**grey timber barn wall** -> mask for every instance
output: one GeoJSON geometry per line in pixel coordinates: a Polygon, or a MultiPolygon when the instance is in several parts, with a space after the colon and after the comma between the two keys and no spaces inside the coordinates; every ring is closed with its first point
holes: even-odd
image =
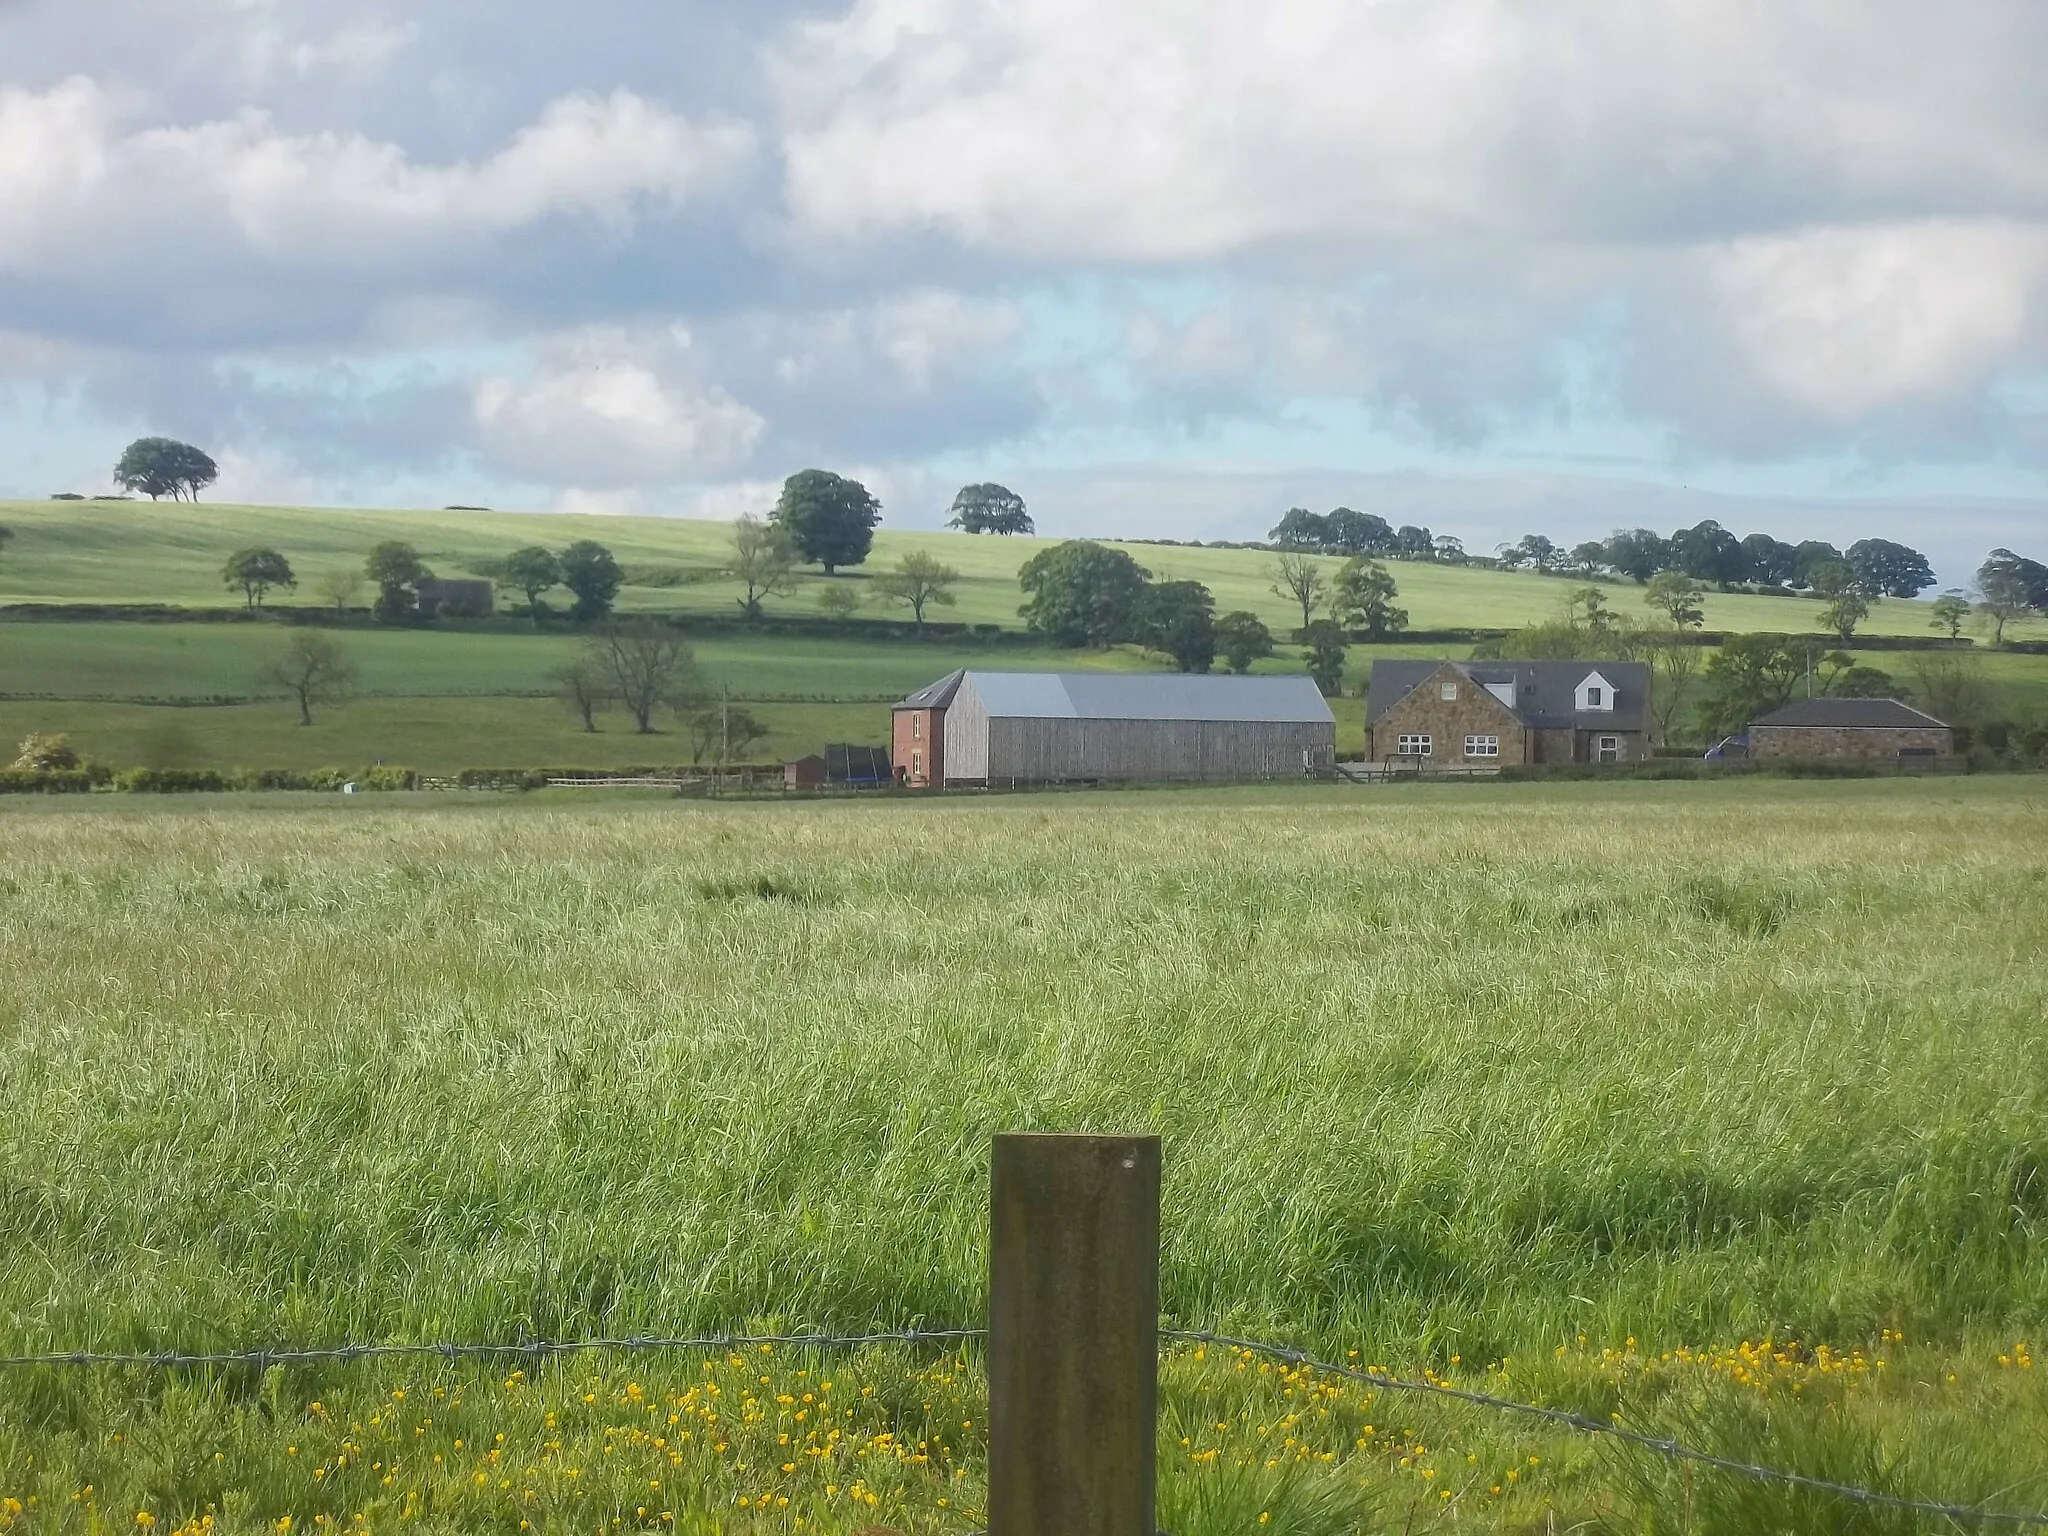
{"type": "Polygon", "coordinates": [[[1079,718],[1069,716],[991,715],[970,674],[945,714],[945,777],[948,782],[997,785],[1084,780],[1254,779],[1301,776],[1305,751],[1316,771],[1332,771],[1335,760],[1335,726],[1331,721],[1275,721],[1079,718]]]}

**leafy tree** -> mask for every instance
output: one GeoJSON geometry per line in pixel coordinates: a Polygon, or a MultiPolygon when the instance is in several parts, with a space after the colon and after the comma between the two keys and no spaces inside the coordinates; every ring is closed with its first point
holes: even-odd
{"type": "Polygon", "coordinates": [[[1327,550],[1348,556],[1388,554],[1394,549],[1396,535],[1392,527],[1381,517],[1340,506],[1327,514],[1323,520],[1327,550]]]}
{"type": "Polygon", "coordinates": [[[2007,549],[1993,549],[1977,573],[1977,586],[1983,613],[1993,621],[1993,644],[2002,645],[2005,627],[2013,619],[2031,611],[2048,609],[2048,567],[2007,549]]]}
{"type": "Polygon", "coordinates": [[[1064,645],[1104,648],[1132,636],[1149,573],[1126,552],[1084,539],[1059,543],[1033,556],[1019,570],[1019,583],[1029,600],[1018,609],[1030,631],[1051,636],[1064,645]]]}
{"type": "Polygon", "coordinates": [[[1789,636],[1749,634],[1729,637],[1704,667],[1701,719],[1711,737],[1744,730],[1751,721],[1788,703],[1807,669],[1809,652],[1794,646],[1789,636]]]}
{"type": "Polygon", "coordinates": [[[817,604],[829,617],[840,620],[849,619],[860,608],[862,600],[859,592],[852,587],[835,583],[822,587],[818,594],[817,604]]]}
{"type": "Polygon", "coordinates": [[[952,607],[958,602],[954,590],[961,573],[924,551],[912,551],[900,557],[894,569],[883,574],[874,583],[876,593],[885,600],[909,606],[913,614],[916,634],[921,638],[924,633],[926,610],[929,605],[952,607]]]}
{"type": "Polygon", "coordinates": [[[1558,569],[1564,558],[1564,552],[1546,536],[1539,534],[1528,534],[1516,543],[1499,545],[1496,552],[1502,563],[1511,568],[1525,568],[1548,575],[1558,569]]]}
{"type": "Polygon", "coordinates": [[[1819,617],[1820,626],[1846,644],[1852,637],[1856,628],[1869,613],[1870,601],[1862,592],[1850,567],[1845,563],[1824,563],[1814,567],[1808,574],[1813,591],[1827,601],[1819,617]]]}
{"type": "Polygon", "coordinates": [[[1279,555],[1274,571],[1274,579],[1271,589],[1275,595],[1295,601],[1301,609],[1303,631],[1312,622],[1315,611],[1328,597],[1328,588],[1321,567],[1315,558],[1307,554],[1290,552],[1279,555]]]}
{"type": "Polygon", "coordinates": [[[730,705],[726,700],[704,700],[694,701],[682,712],[682,720],[691,743],[693,767],[715,752],[720,764],[743,755],[756,742],[769,734],[769,728],[748,710],[730,705]]]}
{"type": "Polygon", "coordinates": [[[1686,575],[1724,588],[1743,579],[1747,568],[1741,544],[1715,520],[1707,519],[1692,528],[1676,531],[1669,540],[1670,562],[1686,575]]]}
{"type": "Polygon", "coordinates": [[[561,581],[575,596],[570,615],[576,623],[589,624],[606,619],[610,614],[623,580],[623,573],[609,549],[593,540],[578,540],[564,549],[559,557],[561,581]]]}
{"type": "Polygon", "coordinates": [[[1677,629],[1699,629],[1704,623],[1703,597],[1705,591],[1698,581],[1679,571],[1662,571],[1650,580],[1644,595],[1645,603],[1662,614],[1677,629]]]}
{"type": "Polygon", "coordinates": [[[432,573],[412,546],[401,541],[386,541],[374,547],[365,561],[365,575],[380,591],[372,612],[378,622],[388,624],[404,623],[418,613],[418,583],[432,578],[432,573]]]}
{"type": "Polygon", "coordinates": [[[1329,547],[1330,540],[1326,517],[1298,507],[1291,508],[1274,528],[1269,531],[1269,541],[1287,550],[1321,551],[1329,547]]]}
{"type": "Polygon", "coordinates": [[[1930,628],[1944,631],[1951,640],[1959,639],[1963,628],[1974,610],[1966,594],[1959,589],[1949,589],[1931,605],[1930,628]]]}
{"type": "Polygon", "coordinates": [[[1036,532],[1023,498],[1004,486],[992,482],[965,486],[957,493],[951,507],[952,516],[947,525],[971,534],[1030,535],[1036,532]]]}
{"type": "Polygon", "coordinates": [[[291,634],[281,654],[264,669],[259,680],[283,688],[298,702],[302,726],[312,726],[314,706],[341,705],[353,692],[356,673],[346,649],[329,635],[313,629],[297,629],[291,634]]]}
{"type": "Polygon", "coordinates": [[[1341,568],[1335,580],[1331,602],[1332,615],[1345,628],[1363,629],[1370,640],[1379,640],[1406,627],[1408,620],[1407,611],[1392,604],[1399,591],[1394,578],[1380,562],[1356,555],[1341,568]]]}
{"type": "Polygon", "coordinates": [[[587,653],[572,660],[552,674],[557,700],[579,719],[584,732],[596,733],[595,714],[612,698],[612,688],[607,672],[594,656],[587,653]]]}
{"type": "Polygon", "coordinates": [[[1639,528],[1631,530],[1615,530],[1603,544],[1603,560],[1607,567],[1642,584],[1647,582],[1670,563],[1669,542],[1652,530],[1639,528]]]}
{"type": "Polygon", "coordinates": [[[1749,580],[1763,585],[1788,585],[1796,580],[1799,570],[1798,548],[1763,533],[1756,533],[1743,538],[1741,546],[1749,580]]]}
{"type": "Polygon", "coordinates": [[[1440,535],[1434,541],[1434,559],[1442,563],[1461,566],[1467,563],[1468,556],[1461,539],[1450,535],[1440,535]]]}
{"type": "Polygon", "coordinates": [[[655,710],[665,704],[684,711],[702,698],[704,691],[693,653],[679,632],[663,622],[642,618],[623,622],[611,621],[589,642],[585,657],[605,680],[608,693],[623,705],[634,720],[637,734],[652,734],[655,710]]]}
{"type": "Polygon", "coordinates": [[[738,601],[749,624],[759,624],[765,599],[789,589],[795,579],[795,556],[785,529],[746,514],[736,520],[732,536],[734,553],[731,574],[746,586],[745,596],[738,601]]]}
{"type": "Polygon", "coordinates": [[[1240,610],[1222,615],[1215,623],[1215,639],[1217,647],[1233,673],[1243,676],[1255,661],[1273,655],[1275,642],[1269,630],[1255,614],[1240,610]]]}
{"type": "Polygon", "coordinates": [[[1316,621],[1305,627],[1303,637],[1305,645],[1304,656],[1309,674],[1325,697],[1334,697],[1341,694],[1348,647],[1347,637],[1342,627],[1332,620],[1325,619],[1316,621]]]}
{"type": "Polygon", "coordinates": [[[497,576],[498,585],[503,589],[520,593],[524,597],[534,628],[539,629],[544,608],[541,599],[543,593],[563,582],[562,564],[553,553],[540,546],[528,546],[515,551],[503,561],[497,576]]]}
{"type": "Polygon", "coordinates": [[[788,477],[770,520],[787,533],[792,547],[801,560],[822,565],[828,578],[840,567],[863,564],[871,549],[874,529],[881,519],[881,505],[861,483],[823,470],[807,469],[788,477]]]}
{"type": "Polygon", "coordinates": [[[296,579],[286,558],[275,550],[264,548],[251,548],[239,551],[229,557],[223,568],[224,583],[231,588],[240,588],[244,593],[247,606],[252,611],[261,605],[264,595],[273,587],[296,589],[296,579]]]}
{"type": "Polygon", "coordinates": [[[68,735],[61,733],[46,734],[30,733],[20,744],[17,757],[10,766],[16,771],[41,773],[74,771],[82,766],[81,756],[71,744],[68,735]]]}
{"type": "Polygon", "coordinates": [[[6,544],[12,540],[14,536],[13,530],[5,525],[0,525],[0,551],[4,551],[6,544]]]}
{"type": "Polygon", "coordinates": [[[1811,574],[1816,567],[1827,564],[1842,564],[1846,561],[1841,551],[1825,541],[1806,540],[1795,547],[1795,571],[1793,584],[1801,587],[1812,588],[1811,574]]]}
{"type": "Polygon", "coordinates": [[[1616,618],[1607,606],[1606,594],[1600,586],[1590,584],[1575,589],[1566,596],[1561,606],[1565,624],[1597,637],[1612,633],[1616,627],[1616,618]]]}
{"type": "Polygon", "coordinates": [[[1934,650],[1913,652],[1910,664],[1913,677],[1913,693],[1931,714],[1949,724],[1976,728],[1990,713],[1990,693],[1980,657],[1971,651],[1934,650]]]}
{"type": "Polygon", "coordinates": [[[1695,643],[1687,632],[1672,624],[1640,632],[1635,638],[1635,649],[1651,664],[1653,679],[1650,704],[1657,742],[1668,742],[1694,688],[1703,660],[1704,648],[1695,643]]]}
{"type": "Polygon", "coordinates": [[[1935,577],[1925,556],[1915,550],[1892,541],[1872,538],[1859,541],[1848,550],[1846,560],[1860,592],[1871,597],[1915,598],[1922,591],[1935,585],[1935,577]]]}
{"type": "Polygon", "coordinates": [[[1415,525],[1403,525],[1396,531],[1392,553],[1399,559],[1427,561],[1434,559],[1436,554],[1434,537],[1428,527],[1415,525]]]}
{"type": "Polygon", "coordinates": [[[114,478],[124,489],[149,495],[155,501],[168,494],[175,499],[198,500],[198,491],[218,480],[218,467],[206,453],[188,444],[162,437],[137,439],[125,449],[114,469],[114,478]]]}
{"type": "Polygon", "coordinates": [[[1574,572],[1588,579],[1597,576],[1606,564],[1606,544],[1601,541],[1586,541],[1574,546],[1566,557],[1567,563],[1574,572]]]}
{"type": "Polygon", "coordinates": [[[1181,672],[1208,673],[1216,654],[1216,629],[1213,597],[1208,588],[1197,581],[1177,580],[1148,585],[1141,600],[1138,631],[1146,647],[1170,655],[1181,672]]]}
{"type": "Polygon", "coordinates": [[[348,609],[353,606],[361,590],[363,579],[362,573],[347,567],[327,573],[319,579],[317,589],[329,608],[333,608],[335,620],[339,622],[345,618],[348,609]]]}
{"type": "Polygon", "coordinates": [[[1891,674],[1877,667],[1858,664],[1841,669],[1830,676],[1826,691],[1833,696],[1855,698],[1898,698],[1903,692],[1891,674]]]}

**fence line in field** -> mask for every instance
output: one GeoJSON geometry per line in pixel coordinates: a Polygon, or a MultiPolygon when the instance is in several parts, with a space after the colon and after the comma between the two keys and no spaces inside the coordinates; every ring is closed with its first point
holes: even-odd
{"type": "MultiPolygon", "coordinates": [[[[242,1366],[266,1371],[270,1366],[399,1359],[474,1360],[535,1360],[596,1353],[709,1353],[766,1346],[820,1350],[850,1350],[885,1344],[947,1345],[986,1340],[986,1328],[908,1328],[849,1334],[810,1333],[710,1334],[691,1336],[626,1336],[496,1343],[463,1342],[352,1345],[236,1351],[135,1353],[78,1351],[0,1356],[0,1369],[64,1367],[122,1367],[163,1370],[242,1366]]],[[[1993,1510],[1939,1501],[1916,1499],[1717,1455],[1672,1438],[1648,1434],[1567,1410],[1552,1408],[1438,1382],[1403,1379],[1378,1370],[1325,1361],[1291,1345],[1249,1339],[1212,1331],[1161,1327],[1161,1340],[1236,1350],[1382,1389],[1447,1399],[1486,1409],[1536,1419],[1552,1426],[1603,1437],[1677,1461],[1688,1462],[1756,1481],[1777,1483],[1866,1505],[1951,1519],[1960,1523],[1992,1523],[2048,1528],[2048,1512],[1993,1510]]]]}

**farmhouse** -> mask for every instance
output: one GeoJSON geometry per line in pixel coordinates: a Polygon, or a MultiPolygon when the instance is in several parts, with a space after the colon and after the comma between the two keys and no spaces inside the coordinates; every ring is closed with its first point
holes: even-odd
{"type": "Polygon", "coordinates": [[[1629,764],[1650,757],[1649,723],[1650,671],[1645,663],[1616,661],[1477,661],[1383,660],[1374,662],[1368,692],[1367,721],[1371,761],[1415,768],[1543,763],[1629,764]]]}
{"type": "Polygon", "coordinates": [[[1924,761],[1947,758],[1954,755],[1953,733],[1943,722],[1899,701],[1888,699],[1819,698],[1796,701],[1753,722],[1748,733],[1748,755],[1753,758],[1924,761]]]}
{"type": "Polygon", "coordinates": [[[902,700],[894,709],[892,757],[899,780],[912,787],[1106,781],[1296,777],[1334,769],[1335,717],[1308,678],[1098,673],[1020,673],[957,671],[902,700]]]}

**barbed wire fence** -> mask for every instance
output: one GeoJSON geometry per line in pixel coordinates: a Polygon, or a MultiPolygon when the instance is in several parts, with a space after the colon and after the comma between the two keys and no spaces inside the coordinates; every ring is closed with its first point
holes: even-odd
{"type": "MultiPolygon", "coordinates": [[[[532,1361],[596,1354],[704,1354],[770,1347],[826,1352],[851,1351],[886,1345],[948,1346],[987,1341],[988,1329],[975,1327],[909,1328],[863,1332],[710,1333],[684,1336],[627,1335],[568,1340],[370,1344],[192,1352],[125,1352],[80,1350],[0,1356],[0,1370],[101,1367],[169,1371],[241,1367],[263,1372],[274,1366],[341,1364],[375,1360],[532,1361]]],[[[1673,1438],[1631,1429],[1620,1423],[1436,1381],[1398,1377],[1380,1369],[1329,1361],[1294,1346],[1202,1329],[1159,1328],[1162,1342],[1224,1348],[1388,1391],[1410,1393],[1526,1418],[1754,1481],[1778,1484],[1863,1505],[1949,1520],[1961,1524],[2048,1529],[2048,1511],[2012,1511],[1904,1496],[1715,1454],[1673,1438]]]]}

